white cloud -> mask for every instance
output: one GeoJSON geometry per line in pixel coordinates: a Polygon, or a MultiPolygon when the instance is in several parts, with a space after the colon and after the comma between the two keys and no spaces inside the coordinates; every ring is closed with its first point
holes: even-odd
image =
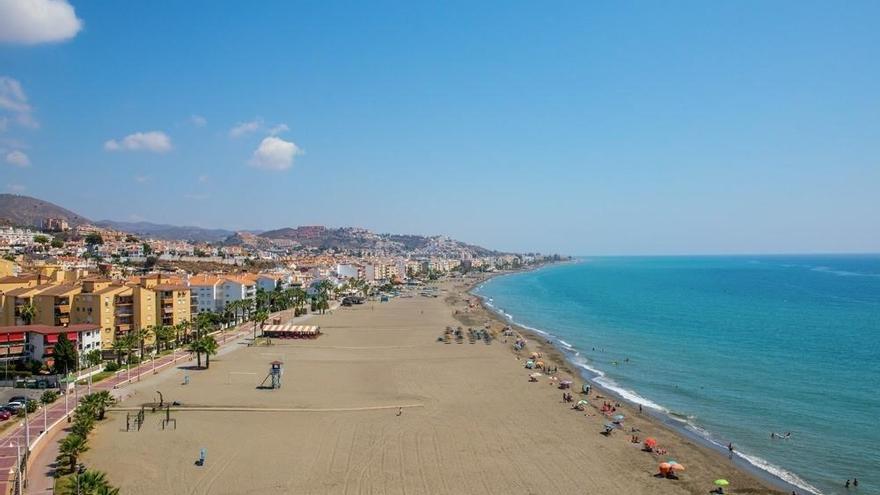
{"type": "Polygon", "coordinates": [[[209,176],[207,175],[200,175],[198,178],[198,182],[201,183],[207,183],[209,180],[209,176]]]}
{"type": "MultiPolygon", "coordinates": [[[[14,117],[17,123],[25,127],[35,128],[39,126],[32,114],[32,110],[27,97],[19,81],[10,77],[4,76],[0,76],[0,111],[10,114],[14,117]]],[[[9,120],[3,116],[3,128],[7,127],[9,120]]],[[[2,32],[2,27],[0,27],[0,32],[2,32]]]]}
{"type": "Polygon", "coordinates": [[[269,135],[274,136],[276,136],[282,133],[289,131],[289,127],[285,124],[281,123],[276,125],[269,130],[269,135]]]}
{"type": "Polygon", "coordinates": [[[149,182],[150,178],[149,176],[139,175],[138,175],[134,177],[134,180],[139,183],[145,183],[149,182]]]}
{"type": "Polygon", "coordinates": [[[19,150],[14,150],[6,154],[5,158],[6,162],[14,166],[21,167],[28,167],[31,163],[29,157],[23,152],[19,150]]]}
{"type": "Polygon", "coordinates": [[[151,131],[147,132],[137,132],[124,137],[120,140],[109,140],[104,143],[104,149],[108,151],[146,151],[158,153],[164,153],[172,149],[171,141],[169,136],[163,132],[159,131],[151,131]]]}
{"type": "Polygon", "coordinates": [[[207,121],[205,117],[198,115],[194,114],[190,116],[190,123],[196,127],[204,127],[207,123],[207,121]]]}
{"type": "Polygon", "coordinates": [[[238,123],[234,127],[230,129],[229,134],[230,138],[237,138],[256,131],[260,129],[263,125],[263,120],[258,118],[251,121],[238,123]]]}
{"type": "Polygon", "coordinates": [[[74,37],[82,28],[83,23],[76,15],[74,8],[65,0],[0,0],[0,42],[32,44],[63,41],[74,37]]]}
{"type": "Polygon", "coordinates": [[[18,184],[8,184],[7,187],[8,190],[13,193],[23,193],[26,189],[26,187],[22,185],[18,184]]]}
{"type": "Polygon", "coordinates": [[[254,152],[249,165],[259,168],[279,171],[288,169],[293,165],[294,157],[303,153],[303,152],[296,144],[274,136],[270,136],[263,139],[259,146],[254,152]]]}

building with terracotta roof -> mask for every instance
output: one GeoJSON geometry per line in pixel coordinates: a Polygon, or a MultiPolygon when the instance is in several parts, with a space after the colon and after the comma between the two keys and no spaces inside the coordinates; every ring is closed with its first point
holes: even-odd
{"type": "Polygon", "coordinates": [[[192,292],[195,307],[193,312],[200,313],[218,311],[222,311],[223,307],[223,300],[221,295],[223,288],[223,281],[220,277],[208,274],[201,274],[190,277],[189,281],[189,285],[192,292]]]}

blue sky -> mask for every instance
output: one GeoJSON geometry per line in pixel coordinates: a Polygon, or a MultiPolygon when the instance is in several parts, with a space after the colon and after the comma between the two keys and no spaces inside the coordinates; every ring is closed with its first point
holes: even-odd
{"type": "Polygon", "coordinates": [[[880,252],[880,2],[757,2],[448,2],[432,4],[413,2],[71,2],[71,12],[62,0],[35,0],[60,9],[56,19],[37,19],[22,10],[20,0],[0,2],[0,79],[7,104],[0,98],[0,188],[56,202],[94,219],[140,220],[211,227],[264,229],[305,224],[357,225],[383,232],[443,234],[500,249],[554,251],[578,254],[880,252]],[[250,132],[230,133],[242,122],[250,132]],[[21,86],[20,100],[10,80],[21,86]]]}

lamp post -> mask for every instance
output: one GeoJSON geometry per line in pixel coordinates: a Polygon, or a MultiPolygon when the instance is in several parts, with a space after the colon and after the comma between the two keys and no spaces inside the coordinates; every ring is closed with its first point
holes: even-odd
{"type": "MultiPolygon", "coordinates": [[[[17,480],[16,481],[18,489],[17,488],[17,493],[22,494],[23,492],[23,478],[21,470],[21,464],[22,466],[21,457],[20,441],[16,438],[17,458],[16,469],[17,477],[16,475],[17,480]]],[[[10,448],[14,445],[10,442],[10,448]]]]}
{"type": "Polygon", "coordinates": [[[29,451],[30,445],[29,424],[27,410],[27,402],[25,402],[24,409],[25,413],[24,424],[25,431],[26,447],[26,451],[29,451]]]}

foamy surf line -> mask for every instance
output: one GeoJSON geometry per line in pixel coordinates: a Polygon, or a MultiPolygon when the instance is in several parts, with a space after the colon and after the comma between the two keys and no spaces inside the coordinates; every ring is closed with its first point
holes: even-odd
{"type": "MultiPolygon", "coordinates": [[[[489,311],[509,322],[545,338],[563,354],[573,367],[580,370],[581,377],[631,405],[639,405],[653,411],[664,423],[673,428],[717,451],[722,452],[727,450],[726,443],[718,440],[708,431],[693,423],[692,417],[679,415],[631,390],[624,388],[612,379],[608,378],[604,371],[590,365],[577,348],[549,332],[517,322],[513,315],[494,305],[494,299],[476,292],[484,287],[484,283],[473,289],[471,293],[479,298],[489,311]]],[[[788,489],[793,488],[818,495],[824,495],[821,491],[795,474],[771,463],[760,457],[737,451],[734,455],[744,463],[743,467],[771,482],[783,485],[788,489]]]]}

